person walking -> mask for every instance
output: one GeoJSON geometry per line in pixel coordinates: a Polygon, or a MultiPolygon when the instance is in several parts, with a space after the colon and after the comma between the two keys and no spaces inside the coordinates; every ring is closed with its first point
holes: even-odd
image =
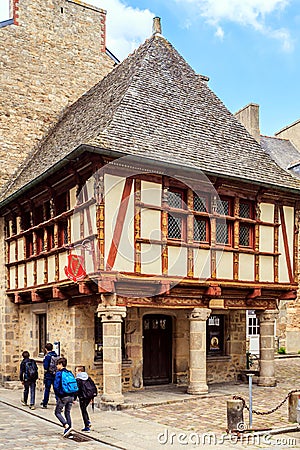
{"type": "Polygon", "coordinates": [[[86,371],[84,366],[77,366],[75,370],[76,375],[76,379],[78,386],[78,391],[77,395],[79,399],[79,403],[84,424],[84,428],[80,431],[90,432],[91,422],[87,410],[88,405],[92,402],[97,395],[97,389],[94,382],[88,375],[86,371]]]}
{"type": "Polygon", "coordinates": [[[57,370],[54,381],[54,390],[56,397],[56,407],[54,413],[55,415],[62,424],[64,428],[64,437],[68,436],[72,430],[71,410],[76,394],[78,390],[78,386],[75,378],[71,371],[66,369],[67,365],[67,358],[62,357],[57,360],[57,370]],[[64,409],[64,417],[62,413],[64,409]]]}
{"type": "Polygon", "coordinates": [[[28,397],[30,391],[30,402],[29,406],[31,410],[35,409],[35,402],[36,382],[38,378],[38,370],[37,365],[34,359],[29,359],[30,355],[28,351],[23,351],[22,355],[23,359],[20,365],[20,380],[24,387],[23,397],[20,402],[25,406],[29,405],[28,404],[28,397]]]}
{"type": "Polygon", "coordinates": [[[52,343],[47,343],[45,346],[45,354],[43,362],[43,366],[45,371],[44,376],[44,392],[43,399],[41,403],[42,408],[46,409],[49,401],[51,386],[53,386],[55,377],[56,371],[57,370],[56,365],[58,357],[55,351],[53,351],[53,347],[52,343]]]}

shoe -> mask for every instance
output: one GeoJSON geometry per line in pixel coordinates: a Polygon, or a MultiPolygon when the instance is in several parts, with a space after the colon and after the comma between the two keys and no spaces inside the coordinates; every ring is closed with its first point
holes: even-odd
{"type": "Polygon", "coordinates": [[[90,430],[91,432],[90,427],[88,427],[88,426],[84,428],[80,431],[86,432],[90,432],[90,430]]]}
{"type": "Polygon", "coordinates": [[[35,410],[35,408],[36,410],[35,405],[30,405],[30,409],[33,410],[35,410]]]}
{"type": "Polygon", "coordinates": [[[88,421],[88,427],[91,427],[92,425],[90,421],[88,421]]]}
{"type": "Polygon", "coordinates": [[[42,405],[42,409],[47,409],[47,405],[42,405]]]}
{"type": "Polygon", "coordinates": [[[24,406],[28,406],[28,405],[25,401],[21,399],[21,404],[24,406]]]}
{"type": "Polygon", "coordinates": [[[70,427],[66,428],[65,428],[63,433],[63,437],[67,437],[71,432],[72,431],[74,430],[70,427]]]}

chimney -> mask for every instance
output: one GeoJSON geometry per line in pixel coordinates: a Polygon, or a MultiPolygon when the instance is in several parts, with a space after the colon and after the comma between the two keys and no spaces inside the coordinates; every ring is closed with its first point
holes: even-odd
{"type": "Polygon", "coordinates": [[[259,118],[259,106],[258,104],[250,103],[240,110],[234,114],[235,116],[239,121],[255,139],[258,143],[260,143],[260,139],[259,118]]]}
{"type": "Polygon", "coordinates": [[[153,35],[158,34],[162,34],[161,22],[161,18],[159,17],[154,17],[153,20],[153,26],[152,31],[153,35]]]}

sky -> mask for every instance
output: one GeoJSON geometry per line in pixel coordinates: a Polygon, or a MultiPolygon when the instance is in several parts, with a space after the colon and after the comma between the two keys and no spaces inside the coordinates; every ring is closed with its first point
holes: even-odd
{"type": "MultiPolygon", "coordinates": [[[[152,34],[152,21],[154,16],[161,16],[163,37],[167,38],[196,72],[209,77],[209,85],[230,111],[234,113],[249,103],[260,104],[260,129],[262,134],[271,136],[284,127],[300,119],[300,0],[86,0],[84,1],[107,10],[107,47],[115,55],[122,60],[152,34]]],[[[0,21],[9,18],[9,0],[0,0],[0,21]]]]}

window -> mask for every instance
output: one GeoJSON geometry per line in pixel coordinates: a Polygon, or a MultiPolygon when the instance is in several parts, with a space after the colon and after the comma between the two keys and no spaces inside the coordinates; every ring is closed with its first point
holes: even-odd
{"type": "Polygon", "coordinates": [[[62,194],[56,196],[55,201],[55,209],[56,215],[59,215],[68,210],[69,204],[68,198],[68,194],[67,192],[63,192],[62,194]]]}
{"type": "Polygon", "coordinates": [[[194,240],[197,241],[204,242],[208,242],[208,221],[199,217],[194,217],[194,240]]]}
{"type": "MultiPolygon", "coordinates": [[[[99,318],[97,313],[96,312],[94,321],[95,327],[95,355],[94,359],[95,361],[99,360],[103,360],[103,324],[100,316],[99,318]]],[[[122,321],[121,327],[121,343],[122,359],[126,359],[127,357],[126,353],[125,340],[125,323],[126,322],[122,321]]]]}
{"type": "Polygon", "coordinates": [[[49,226],[51,227],[47,227],[47,249],[48,251],[54,248],[54,226],[49,226]]]}
{"type": "Polygon", "coordinates": [[[39,205],[34,208],[33,218],[34,224],[35,225],[37,225],[43,222],[44,221],[43,210],[43,205],[39,205]]]}
{"type": "Polygon", "coordinates": [[[259,323],[259,319],[254,315],[250,316],[249,315],[248,322],[248,335],[250,336],[255,335],[259,335],[259,327],[260,329],[259,323]]]}
{"type": "Polygon", "coordinates": [[[44,241],[44,230],[42,229],[40,229],[36,231],[36,242],[37,254],[39,254],[45,250],[44,241]]]}
{"type": "Polygon", "coordinates": [[[37,315],[38,337],[38,350],[39,354],[40,354],[44,353],[44,349],[46,344],[47,334],[47,316],[44,312],[44,314],[39,314],[37,315]]]}
{"type": "Polygon", "coordinates": [[[30,233],[28,234],[27,234],[25,239],[26,247],[26,258],[28,258],[33,255],[33,235],[34,234],[30,233]]]}
{"type": "MultiPolygon", "coordinates": [[[[254,240],[254,224],[243,220],[239,224],[239,246],[244,247],[248,247],[252,248],[254,240]]],[[[254,214],[253,213],[254,209],[254,205],[250,202],[245,201],[241,200],[239,204],[239,217],[243,219],[253,219],[254,214]]]]}
{"type": "Polygon", "coordinates": [[[67,221],[63,221],[58,224],[58,247],[62,247],[66,244],[68,243],[68,225],[67,221]]]}
{"type": "MultiPolygon", "coordinates": [[[[233,223],[229,220],[224,218],[216,220],[216,242],[219,244],[228,245],[232,245],[233,239],[233,223]]],[[[233,212],[232,203],[233,205],[232,199],[228,198],[222,198],[217,201],[216,208],[216,213],[222,216],[232,216],[233,212]]]]}
{"type": "Polygon", "coordinates": [[[199,196],[196,194],[194,194],[193,206],[195,211],[200,212],[208,212],[208,200],[207,198],[203,196],[199,196]]]}
{"type": "MultiPolygon", "coordinates": [[[[185,215],[179,213],[173,212],[168,213],[168,238],[173,239],[179,239],[177,240],[185,239],[186,221],[185,215]]],[[[185,209],[186,206],[185,201],[185,192],[181,190],[174,189],[170,189],[168,193],[168,204],[170,208],[175,209],[185,209]]]]}
{"type": "Polygon", "coordinates": [[[206,331],[207,335],[207,354],[212,356],[215,355],[224,355],[224,315],[211,315],[207,321],[207,327],[206,331]]]}

